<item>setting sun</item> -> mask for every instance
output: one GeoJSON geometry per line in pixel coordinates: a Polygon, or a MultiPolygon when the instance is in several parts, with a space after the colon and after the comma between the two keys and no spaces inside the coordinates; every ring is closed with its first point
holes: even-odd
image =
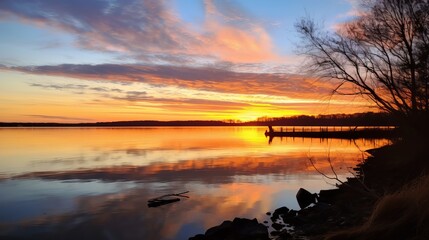
{"type": "Polygon", "coordinates": [[[296,111],[292,110],[282,109],[279,110],[269,105],[261,105],[259,106],[253,106],[249,108],[244,109],[236,114],[235,118],[243,122],[250,121],[255,121],[259,119],[257,118],[270,117],[285,117],[295,115],[304,114],[304,112],[296,111]]]}

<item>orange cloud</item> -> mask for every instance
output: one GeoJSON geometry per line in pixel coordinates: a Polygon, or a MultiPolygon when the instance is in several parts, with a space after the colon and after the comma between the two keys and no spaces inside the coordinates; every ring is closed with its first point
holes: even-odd
{"type": "Polygon", "coordinates": [[[204,49],[209,49],[208,54],[213,54],[221,59],[226,61],[242,63],[251,62],[256,62],[277,60],[277,56],[273,51],[273,47],[271,42],[271,38],[262,26],[251,22],[248,16],[243,16],[245,13],[240,9],[230,3],[224,3],[230,12],[221,11],[214,2],[207,0],[205,2],[206,18],[205,27],[208,31],[204,35],[204,49]]]}
{"type": "MultiPolygon", "coordinates": [[[[72,99],[85,107],[81,111],[87,110],[92,113],[83,117],[100,121],[141,119],[141,113],[147,113],[144,119],[152,119],[173,120],[166,115],[175,112],[175,120],[182,119],[227,119],[254,120],[259,117],[266,116],[278,117],[287,115],[306,114],[349,113],[364,111],[368,111],[368,103],[359,98],[354,99],[349,96],[332,98],[331,93],[334,85],[330,82],[319,81],[312,78],[287,74],[246,73],[214,68],[197,68],[166,66],[132,65],[103,64],[98,65],[66,65],[11,67],[2,67],[3,70],[15,71],[38,75],[61,77],[70,77],[81,80],[90,80],[84,83],[77,80],[60,78],[51,78],[52,82],[44,83],[39,81],[40,77],[32,77],[33,81],[27,84],[31,87],[49,90],[53,95],[55,91],[70,93],[64,110],[73,107],[72,99]],[[131,83],[122,86],[114,83],[131,83]],[[83,103],[82,94],[86,95],[83,103]]],[[[49,112],[46,103],[41,103],[45,108],[37,107],[20,111],[28,117],[31,115],[60,116],[49,112]]],[[[61,115],[62,117],[77,118],[83,118],[77,113],[73,115],[61,115]]],[[[65,99],[63,94],[57,94],[56,102],[65,99]]],[[[58,106],[51,106],[50,109],[57,111],[58,106]]],[[[75,111],[63,110],[70,113],[75,111]]],[[[42,121],[45,117],[36,121],[42,121]]]]}
{"type": "Polygon", "coordinates": [[[252,29],[249,31],[245,31],[229,27],[216,26],[212,27],[214,34],[214,38],[210,40],[214,54],[220,57],[220,59],[233,62],[256,62],[270,60],[274,60],[276,57],[272,50],[271,40],[267,33],[261,28],[252,29]]]}
{"type": "Polygon", "coordinates": [[[334,86],[331,82],[318,82],[311,78],[307,77],[289,74],[245,73],[235,72],[223,69],[205,67],[201,68],[166,66],[102,64],[98,65],[82,65],[65,64],[61,65],[41,66],[5,67],[1,68],[5,70],[18,71],[33,74],[70,77],[79,79],[96,80],[106,80],[114,82],[135,82],[146,83],[158,86],[175,86],[183,88],[230,93],[253,94],[264,94],[274,96],[280,96],[293,98],[310,99],[320,99],[320,96],[327,95],[331,93],[334,86]]]}
{"type": "MultiPolygon", "coordinates": [[[[0,6],[0,11],[4,16],[4,20],[15,16],[27,23],[61,30],[76,36],[77,46],[87,49],[108,52],[115,52],[142,61],[156,62],[160,60],[182,64],[187,61],[199,59],[240,62],[256,62],[276,59],[272,49],[270,37],[261,25],[254,24],[250,25],[247,19],[234,18],[234,23],[213,4],[207,3],[212,6],[206,9],[207,20],[201,24],[203,31],[196,31],[180,19],[174,11],[165,1],[151,0],[140,1],[134,0],[113,3],[108,0],[103,0],[89,3],[85,1],[56,1],[20,2],[8,0],[4,0],[0,6]]],[[[244,10],[235,8],[236,15],[244,10]]]]}

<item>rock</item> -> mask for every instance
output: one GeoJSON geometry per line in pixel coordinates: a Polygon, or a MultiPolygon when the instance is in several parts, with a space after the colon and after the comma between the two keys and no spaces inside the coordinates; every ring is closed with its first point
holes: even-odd
{"type": "Polygon", "coordinates": [[[328,232],[331,229],[338,229],[337,223],[339,223],[339,218],[338,211],[335,207],[331,205],[326,203],[318,202],[314,206],[303,209],[299,211],[297,216],[291,219],[294,220],[291,222],[296,232],[301,232],[306,234],[304,235],[316,235],[328,232]]]}
{"type": "Polygon", "coordinates": [[[337,196],[342,192],[338,189],[331,189],[327,190],[320,190],[318,198],[318,202],[321,202],[328,203],[332,204],[337,196]]]}
{"type": "Polygon", "coordinates": [[[292,239],[292,235],[285,229],[283,229],[279,234],[277,240],[281,240],[292,239]]]}
{"type": "Polygon", "coordinates": [[[296,196],[296,198],[301,209],[305,208],[311,204],[314,203],[316,203],[317,195],[318,194],[313,194],[306,190],[302,188],[300,188],[297,193],[296,196]]]}
{"type": "Polygon", "coordinates": [[[276,214],[280,215],[283,214],[287,214],[290,210],[286,207],[282,207],[277,209],[276,209],[273,215],[276,214]]]}
{"type": "Polygon", "coordinates": [[[232,222],[230,221],[224,221],[222,224],[211,228],[206,231],[205,234],[206,239],[210,239],[212,238],[207,238],[214,236],[218,238],[226,238],[227,235],[229,235],[232,228],[232,222]]]}
{"type": "Polygon", "coordinates": [[[258,222],[256,218],[252,220],[241,218],[235,218],[233,221],[233,228],[238,234],[237,239],[267,239],[268,237],[268,231],[264,225],[259,223],[258,222]]]}
{"type": "Polygon", "coordinates": [[[276,230],[278,231],[282,229],[285,225],[277,223],[273,223],[271,226],[276,230]]]}
{"type": "Polygon", "coordinates": [[[271,219],[273,222],[277,221],[280,217],[282,215],[288,214],[288,213],[290,210],[286,207],[283,207],[276,209],[272,215],[271,219]]]}
{"type": "Polygon", "coordinates": [[[190,237],[189,240],[205,240],[206,239],[205,236],[206,235],[200,234],[196,235],[194,237],[190,237]]]}
{"type": "Polygon", "coordinates": [[[247,239],[264,240],[269,240],[267,227],[260,223],[255,219],[252,220],[243,218],[236,218],[232,221],[224,221],[221,225],[213,227],[207,230],[204,235],[200,234],[189,239],[192,240],[213,240],[224,239],[243,240],[247,239]]]}
{"type": "Polygon", "coordinates": [[[270,216],[271,214],[271,212],[267,212],[266,215],[270,216]]]}
{"type": "Polygon", "coordinates": [[[299,211],[293,210],[291,210],[287,213],[282,215],[283,222],[286,223],[292,223],[294,222],[294,218],[297,216],[298,212],[299,211]]]}

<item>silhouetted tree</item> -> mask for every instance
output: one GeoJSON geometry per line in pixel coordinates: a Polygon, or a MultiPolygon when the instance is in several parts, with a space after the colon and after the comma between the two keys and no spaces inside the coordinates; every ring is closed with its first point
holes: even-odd
{"type": "Polygon", "coordinates": [[[353,20],[343,24],[334,32],[322,32],[313,20],[306,18],[298,22],[296,27],[303,39],[303,54],[309,57],[309,70],[323,78],[328,78],[338,82],[337,87],[332,92],[346,95],[359,94],[371,100],[382,110],[392,113],[401,118],[414,123],[420,119],[428,119],[429,107],[428,97],[429,49],[429,0],[363,0],[361,7],[362,12],[353,20]]]}

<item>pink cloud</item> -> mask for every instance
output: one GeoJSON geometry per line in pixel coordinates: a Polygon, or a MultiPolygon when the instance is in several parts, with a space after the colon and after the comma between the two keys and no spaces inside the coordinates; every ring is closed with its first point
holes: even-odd
{"type": "MultiPolygon", "coordinates": [[[[172,9],[170,9],[164,1],[154,0],[125,0],[114,2],[106,0],[94,1],[76,0],[72,1],[62,0],[24,1],[20,0],[2,0],[0,4],[0,12],[5,20],[11,17],[17,17],[25,22],[62,30],[76,36],[77,47],[101,51],[117,52],[141,60],[148,60],[154,55],[163,55],[166,60],[180,56],[184,58],[203,58],[237,62],[253,62],[273,60],[277,58],[273,52],[270,37],[263,27],[253,23],[249,25],[249,20],[237,17],[232,19],[231,15],[221,13],[215,4],[207,3],[206,13],[208,17],[203,24],[205,30],[201,32],[195,31],[179,19],[172,9]]],[[[242,11],[236,8],[236,12],[242,11]]]]}
{"type": "Polygon", "coordinates": [[[216,56],[223,60],[233,62],[256,62],[260,61],[273,60],[277,58],[273,52],[270,37],[262,28],[255,28],[247,31],[243,31],[232,27],[216,26],[211,26],[214,33],[213,40],[210,40],[209,45],[211,45],[212,49],[216,56]]]}
{"type": "Polygon", "coordinates": [[[259,25],[249,17],[245,15],[243,11],[230,3],[223,3],[228,5],[221,9],[220,5],[210,0],[205,0],[206,17],[205,28],[209,30],[205,34],[204,41],[205,45],[210,47],[217,57],[225,61],[238,62],[254,62],[272,60],[278,59],[278,55],[274,54],[270,36],[261,25],[259,25]]]}
{"type": "Polygon", "coordinates": [[[90,80],[105,80],[115,82],[141,82],[153,85],[176,86],[191,89],[222,92],[225,93],[260,94],[298,98],[319,99],[324,96],[329,96],[333,88],[332,82],[327,82],[317,81],[313,78],[287,74],[249,73],[243,73],[214,68],[198,68],[167,66],[139,65],[120,65],[112,64],[90,65],[82,65],[64,64],[62,65],[36,66],[10,67],[2,67],[3,70],[9,70],[35,74],[55,76],[62,76],[90,80]]]}

